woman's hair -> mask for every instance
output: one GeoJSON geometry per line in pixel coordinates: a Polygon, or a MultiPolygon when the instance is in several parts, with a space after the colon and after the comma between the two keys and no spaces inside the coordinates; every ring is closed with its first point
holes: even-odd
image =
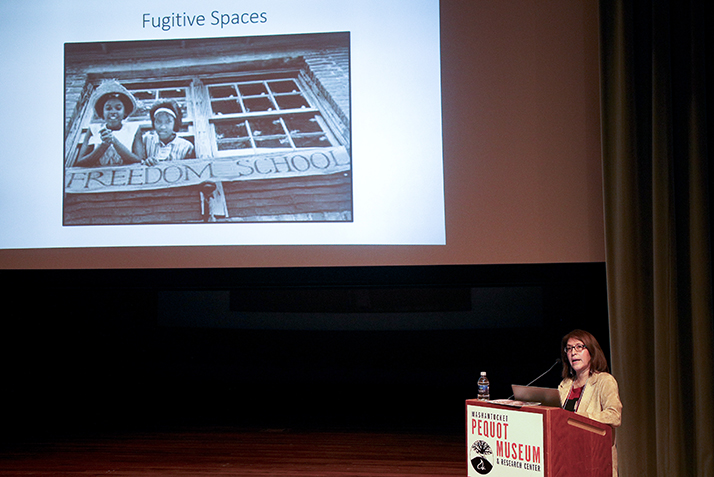
{"type": "Polygon", "coordinates": [[[153,105],[150,110],[150,118],[152,123],[152,127],[154,126],[155,114],[158,109],[163,108],[173,111],[175,115],[174,120],[174,124],[173,128],[174,132],[178,132],[181,128],[182,124],[182,112],[180,107],[175,101],[171,100],[161,100],[153,105]]]}
{"type": "Polygon", "coordinates": [[[570,365],[568,354],[565,350],[566,345],[571,338],[579,340],[585,345],[591,357],[590,366],[590,375],[594,372],[608,372],[609,368],[603,351],[595,337],[591,333],[582,330],[576,329],[564,336],[561,341],[561,358],[563,366],[562,375],[563,379],[574,376],[575,374],[570,365]]]}

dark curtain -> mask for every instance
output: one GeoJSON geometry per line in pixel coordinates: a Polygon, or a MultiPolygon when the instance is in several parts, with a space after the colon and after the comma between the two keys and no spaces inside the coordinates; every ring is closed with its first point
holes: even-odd
{"type": "Polygon", "coordinates": [[[623,406],[623,425],[617,432],[620,475],[714,476],[714,334],[712,307],[712,170],[710,166],[713,118],[708,115],[714,94],[707,81],[712,78],[712,42],[714,22],[705,1],[672,1],[600,0],[603,173],[604,181],[607,275],[613,375],[618,379],[623,406]]]}

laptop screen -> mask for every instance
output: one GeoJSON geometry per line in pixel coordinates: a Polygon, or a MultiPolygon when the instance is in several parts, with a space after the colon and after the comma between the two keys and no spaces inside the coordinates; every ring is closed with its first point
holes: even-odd
{"type": "Polygon", "coordinates": [[[562,407],[558,390],[554,388],[546,388],[530,386],[516,385],[512,385],[513,394],[515,400],[527,402],[540,402],[543,406],[558,407],[562,407]]]}

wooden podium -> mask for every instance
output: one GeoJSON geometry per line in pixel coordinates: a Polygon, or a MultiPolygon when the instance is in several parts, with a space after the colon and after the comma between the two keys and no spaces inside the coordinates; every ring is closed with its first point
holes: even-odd
{"type": "Polygon", "coordinates": [[[559,408],[540,406],[515,407],[475,400],[466,400],[467,459],[467,475],[471,477],[486,475],[490,477],[513,476],[543,476],[547,477],[564,476],[612,476],[612,454],[613,432],[610,426],[559,408]]]}

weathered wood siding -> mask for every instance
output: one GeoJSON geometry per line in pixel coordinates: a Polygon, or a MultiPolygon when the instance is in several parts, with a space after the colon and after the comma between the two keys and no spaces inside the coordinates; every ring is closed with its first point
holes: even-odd
{"type": "MultiPolygon", "coordinates": [[[[229,215],[226,221],[235,222],[288,221],[351,221],[351,182],[349,174],[333,174],[305,178],[227,182],[223,183],[229,215]]],[[[65,198],[65,225],[107,225],[205,222],[202,215],[199,185],[152,191],[89,194],[68,194],[65,198]]]]}
{"type": "Polygon", "coordinates": [[[250,181],[239,181],[223,184],[230,217],[234,219],[258,221],[263,217],[295,215],[297,220],[351,220],[351,182],[349,174],[331,174],[333,175],[316,176],[297,179],[285,179],[250,181]]]}

